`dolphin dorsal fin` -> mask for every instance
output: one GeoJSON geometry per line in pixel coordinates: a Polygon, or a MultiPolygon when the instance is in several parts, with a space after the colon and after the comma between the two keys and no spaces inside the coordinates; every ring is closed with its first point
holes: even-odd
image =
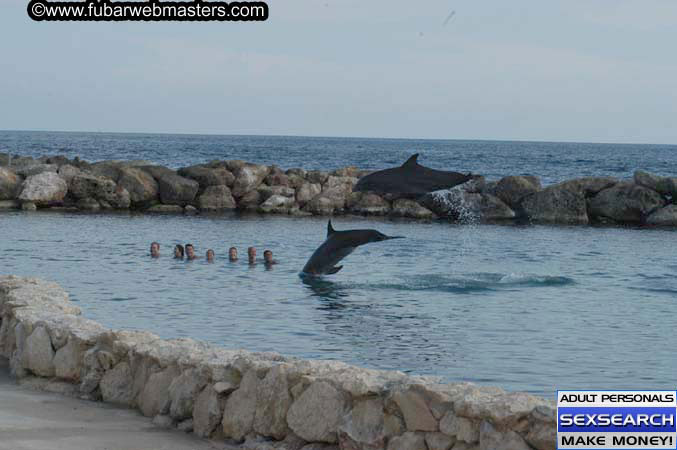
{"type": "Polygon", "coordinates": [[[418,153],[413,155],[404,163],[403,163],[401,167],[406,168],[414,167],[418,165],[417,160],[417,159],[419,155],[418,153]]]}
{"type": "Polygon", "coordinates": [[[327,230],[327,237],[331,236],[332,234],[336,232],[333,227],[331,221],[331,220],[328,221],[327,230]]]}

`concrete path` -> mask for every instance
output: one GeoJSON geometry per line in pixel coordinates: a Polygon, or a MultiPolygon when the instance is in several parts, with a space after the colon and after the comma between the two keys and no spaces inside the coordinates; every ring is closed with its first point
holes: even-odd
{"type": "Polygon", "coordinates": [[[32,390],[18,385],[9,375],[9,370],[0,357],[0,450],[216,450],[226,450],[231,447],[200,439],[193,435],[174,430],[161,429],[153,425],[149,419],[132,410],[116,408],[106,404],[75,399],[61,395],[32,390]]]}

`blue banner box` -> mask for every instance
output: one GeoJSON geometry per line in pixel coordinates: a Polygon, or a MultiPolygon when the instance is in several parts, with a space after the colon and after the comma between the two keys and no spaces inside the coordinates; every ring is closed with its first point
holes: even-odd
{"type": "Polygon", "coordinates": [[[580,449],[677,449],[677,392],[673,391],[557,391],[557,450],[580,449]]]}

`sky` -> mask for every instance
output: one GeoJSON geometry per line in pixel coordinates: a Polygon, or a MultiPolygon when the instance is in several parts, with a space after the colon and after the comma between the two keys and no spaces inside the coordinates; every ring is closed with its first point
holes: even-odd
{"type": "Polygon", "coordinates": [[[429,0],[422,2],[394,0],[269,0],[270,16],[267,22],[170,23],[34,22],[26,15],[27,0],[0,0],[0,130],[93,131],[483,139],[677,144],[677,0],[429,0]]]}

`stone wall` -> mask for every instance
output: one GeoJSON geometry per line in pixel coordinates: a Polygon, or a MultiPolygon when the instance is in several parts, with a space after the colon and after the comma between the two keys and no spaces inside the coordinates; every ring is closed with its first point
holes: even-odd
{"type": "Polygon", "coordinates": [[[555,449],[555,402],[523,393],[508,393],[500,389],[469,384],[437,384],[432,378],[408,376],[400,372],[368,370],[338,362],[301,360],[270,353],[255,353],[239,350],[227,350],[189,339],[164,340],[148,332],[111,330],[83,317],[79,309],[69,301],[67,293],[57,285],[36,278],[0,277],[0,357],[8,358],[13,375],[22,379],[39,380],[46,389],[138,409],[160,426],[173,427],[205,437],[240,443],[246,449],[329,450],[333,449],[446,450],[555,449]]]}
{"type": "Polygon", "coordinates": [[[359,178],[370,172],[348,167],[326,172],[295,168],[284,171],[278,167],[253,164],[237,160],[217,161],[174,170],[144,161],[108,161],[93,163],[58,156],[35,159],[0,154],[0,209],[66,208],[90,211],[122,209],[162,213],[196,213],[234,210],[296,215],[326,215],[349,214],[477,222],[522,222],[568,224],[602,223],[677,227],[677,178],[655,176],[638,170],[631,181],[608,177],[585,177],[543,187],[535,176],[509,176],[489,182],[481,177],[452,189],[433,192],[415,199],[351,191],[359,178]]]}

